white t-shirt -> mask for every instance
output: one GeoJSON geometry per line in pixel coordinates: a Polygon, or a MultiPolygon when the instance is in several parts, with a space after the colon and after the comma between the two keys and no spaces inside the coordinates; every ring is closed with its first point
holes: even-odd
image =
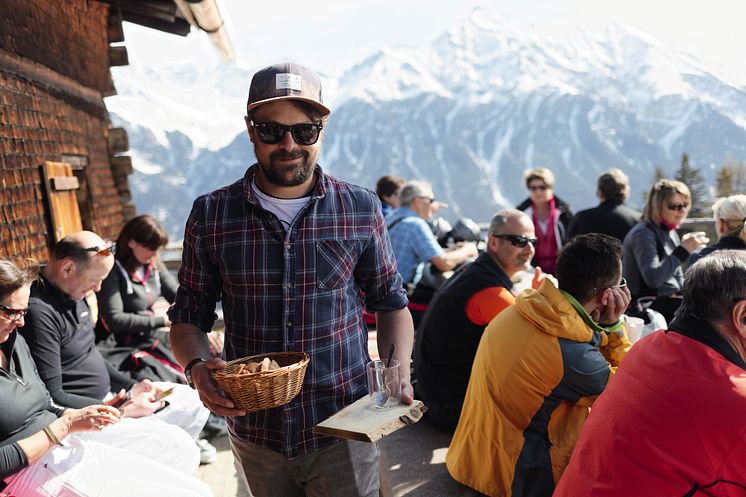
{"type": "Polygon", "coordinates": [[[268,195],[260,190],[254,181],[252,181],[251,187],[258,200],[261,207],[275,214],[286,229],[289,228],[292,221],[300,210],[311,200],[311,196],[305,196],[300,198],[290,199],[284,199],[278,198],[268,195]]]}

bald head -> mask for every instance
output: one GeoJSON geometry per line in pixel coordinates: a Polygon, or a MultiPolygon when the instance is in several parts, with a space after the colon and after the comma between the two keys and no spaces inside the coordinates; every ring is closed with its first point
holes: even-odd
{"type": "Polygon", "coordinates": [[[50,253],[50,260],[43,272],[44,276],[73,300],[81,300],[88,292],[100,290],[101,284],[112,268],[114,263],[114,258],[112,249],[113,243],[105,241],[95,233],[88,231],[80,231],[67,236],[53,246],[50,253]]]}

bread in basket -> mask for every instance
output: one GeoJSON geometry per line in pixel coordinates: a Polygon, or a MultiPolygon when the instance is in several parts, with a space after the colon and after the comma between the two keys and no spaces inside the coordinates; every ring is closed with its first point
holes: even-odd
{"type": "Polygon", "coordinates": [[[277,407],[287,403],[298,394],[302,386],[309,359],[308,355],[303,352],[275,352],[277,353],[259,354],[229,361],[224,369],[212,371],[212,377],[239,409],[251,412],[277,407]],[[249,372],[244,366],[251,362],[260,362],[265,358],[275,361],[279,365],[278,369],[266,371],[249,372]]]}

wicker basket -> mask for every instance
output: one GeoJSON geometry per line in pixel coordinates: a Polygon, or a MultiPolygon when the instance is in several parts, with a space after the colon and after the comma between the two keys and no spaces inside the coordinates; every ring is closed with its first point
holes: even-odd
{"type": "Polygon", "coordinates": [[[287,403],[298,394],[302,386],[306,369],[309,362],[308,354],[301,352],[278,352],[273,353],[250,356],[230,361],[224,369],[213,371],[212,376],[225,393],[236,405],[240,409],[251,412],[277,407],[287,403]],[[251,373],[235,374],[239,366],[252,361],[260,362],[265,356],[277,362],[280,368],[275,370],[251,373]]]}

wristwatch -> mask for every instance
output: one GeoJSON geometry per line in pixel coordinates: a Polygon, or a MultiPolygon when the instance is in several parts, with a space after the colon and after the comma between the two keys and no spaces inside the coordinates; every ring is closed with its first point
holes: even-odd
{"type": "Polygon", "coordinates": [[[195,386],[193,382],[191,374],[191,370],[196,364],[201,363],[206,363],[206,360],[199,358],[195,358],[187,364],[184,370],[184,373],[188,386],[195,390],[195,386]]]}

